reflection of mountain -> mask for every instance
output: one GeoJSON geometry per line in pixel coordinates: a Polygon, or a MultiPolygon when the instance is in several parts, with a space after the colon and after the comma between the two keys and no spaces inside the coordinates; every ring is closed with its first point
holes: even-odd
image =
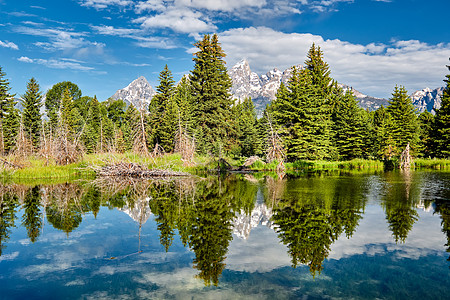
{"type": "Polygon", "coordinates": [[[273,214],[271,208],[268,208],[264,203],[260,203],[255,205],[254,209],[251,211],[250,215],[246,214],[243,210],[234,218],[232,223],[233,229],[233,234],[242,239],[248,239],[251,229],[256,227],[260,225],[269,227],[273,229],[274,227],[273,223],[271,220],[273,214]]]}
{"type": "Polygon", "coordinates": [[[127,204],[118,210],[121,211],[127,214],[135,221],[141,225],[145,223],[148,220],[152,213],[150,209],[149,204],[150,199],[151,198],[147,197],[145,198],[141,198],[136,201],[131,207],[127,204]]]}

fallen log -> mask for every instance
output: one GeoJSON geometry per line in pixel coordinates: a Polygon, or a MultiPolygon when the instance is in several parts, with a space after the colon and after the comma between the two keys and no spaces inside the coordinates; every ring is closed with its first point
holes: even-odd
{"type": "Polygon", "coordinates": [[[150,169],[135,163],[127,163],[121,162],[116,164],[108,165],[104,166],[100,168],[93,168],[98,176],[104,176],[127,177],[141,178],[160,177],[188,176],[191,174],[183,172],[179,172],[170,170],[150,169]]]}

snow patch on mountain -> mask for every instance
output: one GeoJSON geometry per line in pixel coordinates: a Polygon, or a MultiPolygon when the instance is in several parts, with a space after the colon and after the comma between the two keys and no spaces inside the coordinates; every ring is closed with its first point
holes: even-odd
{"type": "Polygon", "coordinates": [[[409,97],[411,97],[413,104],[418,110],[420,113],[426,111],[430,112],[435,113],[435,111],[441,107],[443,91],[444,91],[444,87],[437,88],[433,90],[427,87],[427,88],[415,92],[409,97]]]}
{"type": "Polygon", "coordinates": [[[260,225],[270,227],[268,228],[274,229],[274,225],[271,219],[273,214],[272,209],[267,207],[264,203],[257,203],[250,214],[246,214],[243,209],[233,220],[232,224],[233,230],[233,234],[242,239],[248,239],[250,235],[251,230],[256,227],[260,225]]]}
{"type": "Polygon", "coordinates": [[[144,76],[142,76],[132,82],[126,87],[117,91],[111,98],[115,100],[121,99],[127,103],[127,105],[132,104],[139,109],[143,105],[147,108],[151,100],[156,93],[156,92],[148,82],[144,76]]]}

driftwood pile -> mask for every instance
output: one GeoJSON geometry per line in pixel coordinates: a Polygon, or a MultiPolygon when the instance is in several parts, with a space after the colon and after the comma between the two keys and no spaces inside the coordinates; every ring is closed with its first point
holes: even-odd
{"type": "Polygon", "coordinates": [[[103,176],[126,177],[140,178],[161,177],[184,176],[190,175],[187,173],[168,170],[163,170],[155,169],[151,170],[144,167],[140,165],[135,163],[130,163],[120,162],[118,163],[104,166],[100,168],[94,168],[94,170],[98,176],[103,176]]]}
{"type": "Polygon", "coordinates": [[[242,165],[242,166],[247,167],[249,167],[257,161],[261,161],[262,163],[262,160],[257,156],[250,156],[250,157],[246,159],[242,165]]]}

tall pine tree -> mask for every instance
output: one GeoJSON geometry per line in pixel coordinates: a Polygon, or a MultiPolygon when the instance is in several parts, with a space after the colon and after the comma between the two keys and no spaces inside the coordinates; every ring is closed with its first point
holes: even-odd
{"type": "Polygon", "coordinates": [[[32,143],[34,148],[36,149],[39,147],[41,132],[41,113],[40,115],[41,100],[42,98],[39,85],[35,78],[31,78],[27,85],[27,89],[25,93],[22,97],[22,104],[23,108],[22,119],[25,131],[27,137],[32,143]]]}
{"type": "Polygon", "coordinates": [[[390,130],[392,135],[395,146],[397,147],[399,151],[403,151],[409,142],[412,151],[416,151],[419,141],[419,124],[417,116],[417,112],[405,88],[396,86],[392,95],[389,101],[389,106],[386,108],[392,120],[392,126],[390,130]]]}
{"type": "Polygon", "coordinates": [[[194,69],[190,75],[190,79],[194,101],[194,113],[197,130],[196,135],[200,151],[206,153],[210,152],[217,154],[226,147],[228,133],[233,129],[230,110],[233,102],[230,93],[231,81],[226,68],[224,58],[226,56],[219,43],[217,35],[205,35],[203,39],[194,45],[199,49],[194,55],[194,69]]]}
{"type": "Polygon", "coordinates": [[[287,149],[287,155],[289,160],[305,159],[309,160],[324,159],[329,159],[333,156],[333,152],[331,130],[331,120],[326,98],[323,94],[319,84],[314,84],[314,76],[309,69],[305,69],[299,70],[294,67],[287,88],[281,86],[277,94],[277,99],[273,102],[271,110],[277,125],[281,126],[281,131],[285,145],[287,149]]]}
{"type": "Polygon", "coordinates": [[[348,92],[337,101],[332,113],[333,127],[335,134],[335,142],[340,158],[348,160],[348,159],[359,158],[363,157],[365,153],[364,146],[366,141],[365,136],[367,132],[367,126],[363,119],[363,111],[358,105],[356,99],[350,91],[346,91],[348,92]]]}
{"type": "Polygon", "coordinates": [[[16,136],[18,131],[20,122],[18,110],[15,108],[16,102],[14,99],[15,95],[9,93],[10,89],[8,80],[4,78],[6,74],[3,71],[0,65],[0,156],[10,151],[14,147],[15,141],[16,136]]]}
{"type": "Polygon", "coordinates": [[[175,134],[176,112],[175,103],[173,99],[175,88],[172,74],[167,65],[164,68],[160,73],[159,78],[160,82],[156,89],[157,89],[157,94],[153,97],[149,106],[151,134],[151,146],[158,144],[167,152],[171,152],[173,149],[173,141],[175,134]]]}
{"type": "MultiPolygon", "coordinates": [[[[446,86],[443,93],[441,105],[440,109],[436,110],[435,123],[435,130],[436,134],[435,141],[437,150],[436,156],[446,158],[450,157],[450,73],[443,82],[446,82],[446,86]]],[[[449,70],[450,70],[450,66],[447,66],[449,70]]]]}

